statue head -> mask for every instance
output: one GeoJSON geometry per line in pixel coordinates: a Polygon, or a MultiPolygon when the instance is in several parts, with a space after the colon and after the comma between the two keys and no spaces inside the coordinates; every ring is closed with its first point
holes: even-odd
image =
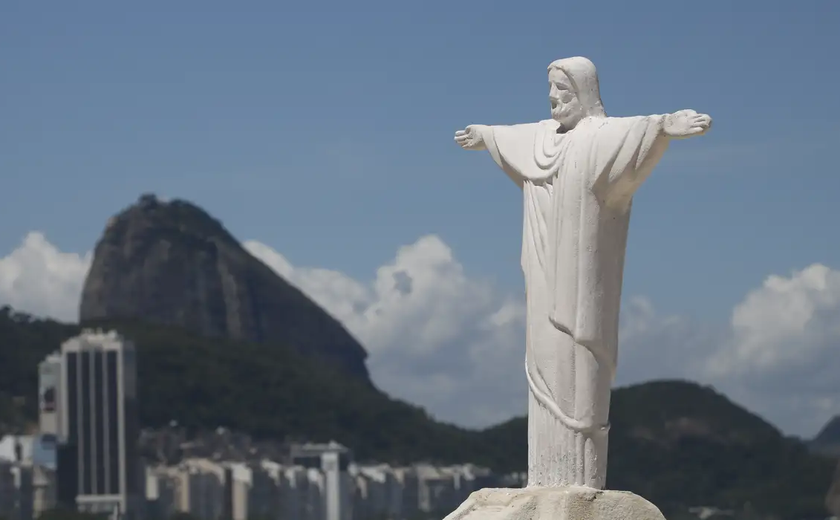
{"type": "Polygon", "coordinates": [[[597,72],[593,63],[585,57],[574,57],[557,60],[551,63],[548,68],[549,84],[549,96],[552,118],[560,123],[565,130],[571,130],[583,119],[587,117],[606,117],[600,97],[597,72]]]}

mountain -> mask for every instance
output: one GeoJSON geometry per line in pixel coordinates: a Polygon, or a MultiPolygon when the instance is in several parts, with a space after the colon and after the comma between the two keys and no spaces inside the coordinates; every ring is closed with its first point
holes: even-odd
{"type": "MultiPolygon", "coordinates": [[[[330,367],[284,343],[237,341],[220,335],[209,337],[175,326],[124,320],[95,322],[90,325],[116,329],[136,342],[141,423],[146,427],[161,427],[174,419],[193,432],[224,426],[260,439],[336,440],[354,448],[357,459],[401,463],[423,460],[442,463],[473,462],[503,471],[524,470],[527,462],[527,419],[517,418],[479,432],[437,422],[421,408],[391,398],[363,380],[337,366],[330,367]]],[[[615,390],[612,401],[608,487],[636,492],[658,505],[669,518],[695,505],[755,511],[781,520],[825,517],[825,498],[831,482],[835,461],[810,453],[804,443],[781,434],[777,429],[710,388],[683,381],[658,381],[615,390]]],[[[79,332],[79,326],[34,318],[0,307],[0,433],[25,429],[37,415],[37,363],[65,339],[79,332]]]]}
{"type": "Polygon", "coordinates": [[[836,416],[830,420],[810,443],[810,447],[814,452],[836,457],[840,457],[840,416],[836,416]]]}
{"type": "Polygon", "coordinates": [[[80,307],[81,322],[106,319],[125,319],[179,326],[206,336],[254,342],[277,342],[292,346],[302,353],[333,364],[345,372],[368,380],[365,349],[332,317],[299,290],[245,250],[221,223],[193,204],[179,200],[164,202],[151,195],[144,195],[137,202],[109,220],[103,235],[95,246],[93,263],[84,284],[80,307]]]}

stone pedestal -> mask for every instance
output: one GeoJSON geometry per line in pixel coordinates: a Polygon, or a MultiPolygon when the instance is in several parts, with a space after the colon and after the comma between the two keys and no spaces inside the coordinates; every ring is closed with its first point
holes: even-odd
{"type": "Polygon", "coordinates": [[[482,489],[471,494],[467,500],[453,512],[447,516],[444,520],[664,520],[664,516],[656,506],[639,496],[628,492],[595,489],[584,487],[571,486],[567,487],[532,487],[520,489],[482,489]]]}

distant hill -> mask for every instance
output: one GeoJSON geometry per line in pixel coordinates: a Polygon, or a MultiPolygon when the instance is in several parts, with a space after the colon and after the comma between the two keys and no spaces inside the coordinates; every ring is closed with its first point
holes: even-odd
{"type": "Polygon", "coordinates": [[[818,434],[809,444],[811,448],[814,452],[836,457],[840,457],[840,416],[834,416],[823,428],[818,434]]]}
{"type": "Polygon", "coordinates": [[[80,307],[81,322],[105,319],[125,319],[179,326],[206,336],[226,337],[230,339],[291,345],[304,355],[313,356],[333,364],[343,371],[367,380],[366,351],[345,329],[341,324],[300,291],[244,249],[222,224],[196,205],[180,200],[164,202],[151,195],[144,195],[134,204],[110,219],[102,236],[96,245],[92,265],[84,284],[80,307]]]}
{"type": "MultiPolygon", "coordinates": [[[[482,431],[471,431],[435,421],[422,409],[389,397],[366,382],[336,366],[330,367],[282,342],[243,342],[223,337],[205,337],[178,327],[130,321],[93,322],[106,328],[113,326],[137,343],[141,423],[145,426],[162,426],[174,419],[192,431],[225,426],[264,439],[337,440],[352,447],[358,459],[400,463],[424,460],[443,463],[471,461],[505,471],[526,469],[527,421],[521,417],[482,431]]],[[[690,506],[714,506],[742,510],[748,503],[754,511],[783,519],[822,518],[835,462],[809,453],[804,443],[783,436],[777,429],[711,389],[680,380],[642,384],[614,391],[613,398],[608,487],[633,491],[655,502],[667,515],[680,513],[690,506]]],[[[79,332],[79,326],[32,318],[5,308],[0,309],[0,430],[21,429],[36,419],[37,363],[65,339],[79,332]]]]}
{"type": "Polygon", "coordinates": [[[712,389],[687,382],[653,382],[614,392],[611,418],[610,461],[609,486],[619,489],[629,488],[659,504],[666,504],[677,496],[680,503],[699,505],[721,505],[736,509],[750,503],[757,509],[787,518],[820,518],[824,513],[821,506],[833,472],[833,461],[812,455],[801,441],[784,435],[773,426],[712,389]]]}

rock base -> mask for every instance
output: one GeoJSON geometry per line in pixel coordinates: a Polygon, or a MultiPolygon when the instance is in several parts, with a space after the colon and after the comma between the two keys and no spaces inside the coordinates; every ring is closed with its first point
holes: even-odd
{"type": "Polygon", "coordinates": [[[606,490],[597,490],[585,487],[571,486],[567,487],[531,487],[519,489],[483,489],[472,493],[466,501],[443,520],[664,520],[664,516],[656,506],[639,496],[629,492],[606,490]]]}

